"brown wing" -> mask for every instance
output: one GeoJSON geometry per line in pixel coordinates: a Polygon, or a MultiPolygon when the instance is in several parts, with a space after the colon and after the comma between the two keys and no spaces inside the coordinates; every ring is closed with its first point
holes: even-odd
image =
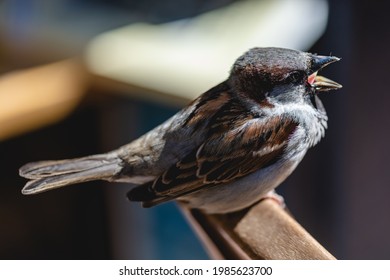
{"type": "Polygon", "coordinates": [[[249,113],[238,103],[227,103],[210,121],[211,125],[204,142],[185,157],[162,174],[153,182],[138,187],[129,192],[129,200],[142,201],[145,207],[149,207],[195,191],[202,187],[214,186],[223,183],[229,183],[255,171],[273,164],[278,160],[285,150],[288,139],[297,126],[297,122],[282,116],[268,118],[266,122],[261,118],[249,113]]]}

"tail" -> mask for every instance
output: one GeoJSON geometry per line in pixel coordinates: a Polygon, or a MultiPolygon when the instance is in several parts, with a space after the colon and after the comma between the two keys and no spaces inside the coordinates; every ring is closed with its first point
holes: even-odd
{"type": "Polygon", "coordinates": [[[120,159],[114,154],[109,153],[107,154],[102,154],[73,159],[53,161],[44,161],[29,163],[21,167],[19,171],[20,176],[30,179],[22,190],[22,193],[26,195],[35,194],[61,187],[78,183],[96,180],[109,180],[120,172],[122,168],[120,159]]]}

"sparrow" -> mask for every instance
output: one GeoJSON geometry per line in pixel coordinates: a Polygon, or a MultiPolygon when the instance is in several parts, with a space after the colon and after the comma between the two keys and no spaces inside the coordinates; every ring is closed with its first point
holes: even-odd
{"type": "Polygon", "coordinates": [[[26,164],[20,168],[20,175],[29,180],[21,192],[26,195],[34,194],[69,185],[95,180],[132,183],[137,185],[127,193],[129,201],[140,201],[145,208],[176,199],[186,204],[191,208],[196,208],[208,213],[227,213],[243,209],[257,202],[271,192],[290,175],[304,156],[309,148],[317,144],[324,135],[328,118],[323,105],[318,97],[318,93],[341,88],[340,84],[317,74],[319,70],[340,59],[333,56],[323,56],[295,50],[280,48],[252,48],[235,61],[227,79],[204,93],[165,122],[130,143],[110,152],[73,159],[53,161],[40,161],[26,164]]]}

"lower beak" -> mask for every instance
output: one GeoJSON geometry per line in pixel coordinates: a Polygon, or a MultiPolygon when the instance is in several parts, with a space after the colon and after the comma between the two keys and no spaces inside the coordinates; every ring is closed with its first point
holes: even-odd
{"type": "Polygon", "coordinates": [[[327,91],[331,90],[343,88],[341,87],[343,86],[338,83],[325,77],[316,75],[314,78],[314,82],[311,84],[314,89],[318,91],[327,91]]]}

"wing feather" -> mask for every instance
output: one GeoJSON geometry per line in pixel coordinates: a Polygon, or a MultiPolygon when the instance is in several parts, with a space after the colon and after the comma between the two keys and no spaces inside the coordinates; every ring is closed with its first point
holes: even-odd
{"type": "Polygon", "coordinates": [[[260,117],[253,113],[249,114],[247,108],[237,101],[227,103],[214,114],[213,118],[209,122],[213,125],[210,125],[203,143],[194,149],[180,161],[170,167],[153,182],[138,187],[129,192],[129,200],[143,201],[146,208],[196,191],[201,188],[214,186],[219,184],[232,182],[258,170],[271,165],[280,159],[286,148],[288,140],[295,130],[298,124],[293,120],[282,115],[268,118],[260,117]]]}

